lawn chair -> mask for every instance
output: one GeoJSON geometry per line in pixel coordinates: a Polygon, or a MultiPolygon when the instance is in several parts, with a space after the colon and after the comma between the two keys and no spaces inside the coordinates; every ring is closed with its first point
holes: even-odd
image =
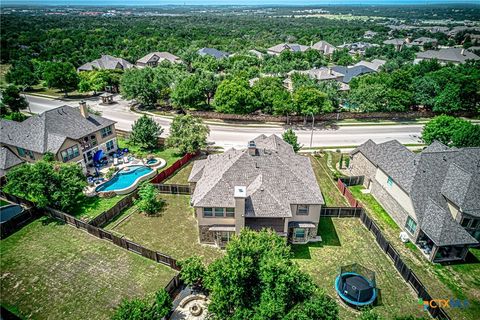
{"type": "Polygon", "coordinates": [[[125,163],[129,163],[129,158],[126,156],[123,157],[123,162],[125,163]]]}
{"type": "Polygon", "coordinates": [[[114,159],[113,157],[113,162],[114,166],[120,165],[119,164],[119,159],[115,157],[114,159]]]}

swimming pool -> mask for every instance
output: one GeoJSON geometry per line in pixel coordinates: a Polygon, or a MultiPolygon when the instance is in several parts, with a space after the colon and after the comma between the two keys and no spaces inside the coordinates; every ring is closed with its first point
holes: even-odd
{"type": "Polygon", "coordinates": [[[0,223],[3,223],[15,217],[21,213],[23,212],[23,207],[19,205],[8,205],[0,207],[0,223]]]}
{"type": "Polygon", "coordinates": [[[133,191],[136,187],[138,183],[146,179],[155,175],[155,171],[151,168],[141,165],[133,165],[124,168],[118,171],[111,179],[95,188],[95,192],[106,192],[113,191],[119,194],[125,194],[133,191]]]}

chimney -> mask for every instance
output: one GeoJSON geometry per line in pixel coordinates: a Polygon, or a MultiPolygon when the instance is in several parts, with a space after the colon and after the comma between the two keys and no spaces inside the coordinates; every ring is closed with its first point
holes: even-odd
{"type": "Polygon", "coordinates": [[[79,109],[81,114],[84,118],[88,118],[89,117],[88,112],[88,110],[86,102],[82,100],[82,101],[79,102],[79,109]]]}
{"type": "Polygon", "coordinates": [[[461,50],[461,55],[464,56],[465,54],[465,50],[463,47],[461,50]]]}
{"type": "Polygon", "coordinates": [[[246,190],[246,186],[235,186],[234,188],[235,210],[235,233],[238,235],[245,225],[245,212],[246,190]]]}
{"type": "Polygon", "coordinates": [[[252,156],[255,156],[257,154],[257,150],[256,146],[255,141],[249,141],[248,146],[248,154],[252,156]]]}

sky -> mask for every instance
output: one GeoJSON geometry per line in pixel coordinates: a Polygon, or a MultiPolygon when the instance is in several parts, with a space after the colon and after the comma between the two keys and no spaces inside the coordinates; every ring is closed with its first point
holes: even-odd
{"type": "Polygon", "coordinates": [[[412,4],[432,4],[447,3],[451,4],[460,3],[480,4],[480,0],[295,0],[219,0],[0,0],[2,6],[15,4],[40,5],[90,5],[94,6],[111,5],[145,6],[174,5],[353,5],[397,5],[401,4],[405,5],[412,4]]]}

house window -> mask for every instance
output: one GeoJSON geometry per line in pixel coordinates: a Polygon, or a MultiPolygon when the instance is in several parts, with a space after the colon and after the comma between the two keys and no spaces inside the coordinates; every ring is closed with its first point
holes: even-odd
{"type": "Polygon", "coordinates": [[[91,146],[93,147],[97,145],[97,140],[96,135],[92,135],[90,136],[91,146]]]}
{"type": "Polygon", "coordinates": [[[215,217],[223,217],[224,215],[224,208],[216,208],[214,209],[215,213],[215,217]]]}
{"type": "Polygon", "coordinates": [[[295,228],[294,231],[294,237],[297,239],[304,239],[305,237],[305,229],[301,228],[295,228]]]}
{"type": "Polygon", "coordinates": [[[206,207],[204,208],[203,209],[203,213],[204,217],[212,217],[213,215],[213,208],[206,207]]]}
{"type": "Polygon", "coordinates": [[[26,151],[27,155],[33,160],[35,159],[33,151],[27,150],[26,151]]]}
{"type": "Polygon", "coordinates": [[[472,225],[471,223],[470,228],[475,229],[477,229],[478,228],[480,224],[480,220],[476,219],[478,220],[473,220],[472,225]]]}
{"type": "Polygon", "coordinates": [[[394,185],[393,184],[393,179],[390,177],[388,177],[387,181],[387,185],[390,186],[394,185]]]}
{"type": "Polygon", "coordinates": [[[107,142],[106,145],[107,151],[109,151],[113,149],[114,149],[114,140],[111,140],[107,142]]]}
{"type": "Polygon", "coordinates": [[[415,232],[416,231],[417,223],[409,216],[407,219],[405,227],[407,231],[408,231],[413,235],[415,232]]]}
{"type": "Polygon", "coordinates": [[[297,208],[297,215],[308,215],[309,211],[309,209],[308,205],[298,205],[297,208]]]}
{"type": "Polygon", "coordinates": [[[17,151],[20,157],[25,157],[25,152],[26,150],[22,148],[18,147],[17,146],[17,151]]]}
{"type": "Polygon", "coordinates": [[[79,156],[79,150],[77,145],[75,145],[73,146],[62,151],[61,150],[61,154],[63,162],[66,162],[79,156]]]}
{"type": "Polygon", "coordinates": [[[472,219],[467,218],[463,218],[462,223],[461,222],[462,227],[468,227],[472,219]]]}
{"type": "Polygon", "coordinates": [[[102,138],[106,138],[105,137],[112,134],[112,130],[111,126],[106,127],[101,129],[101,134],[102,138]]]}
{"type": "Polygon", "coordinates": [[[223,231],[221,232],[220,233],[220,240],[223,242],[228,242],[230,240],[231,236],[231,232],[223,231]]]}
{"type": "Polygon", "coordinates": [[[234,217],[235,213],[235,208],[226,208],[226,217],[234,217]]]}

